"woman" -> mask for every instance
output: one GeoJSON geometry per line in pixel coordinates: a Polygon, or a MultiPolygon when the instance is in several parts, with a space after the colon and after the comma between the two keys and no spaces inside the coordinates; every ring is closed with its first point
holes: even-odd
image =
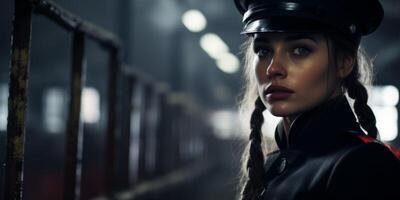
{"type": "Polygon", "coordinates": [[[371,109],[367,104],[368,94],[363,84],[369,77],[364,75],[371,67],[370,63],[359,48],[361,37],[375,31],[383,18],[383,10],[378,0],[293,0],[289,1],[277,0],[235,0],[236,6],[243,16],[244,28],[242,33],[248,35],[248,40],[245,44],[246,53],[245,66],[247,85],[241,109],[247,109],[246,104],[252,101],[253,109],[250,121],[251,129],[249,146],[244,156],[244,173],[241,200],[266,199],[271,200],[308,199],[400,199],[400,161],[388,148],[376,140],[378,133],[375,123],[375,117],[371,109]],[[275,139],[279,149],[264,156],[263,149],[261,127],[263,123],[263,113],[265,109],[282,118],[275,131],[275,139]],[[354,100],[354,114],[347,100],[346,95],[354,100]],[[364,138],[373,138],[375,142],[363,143],[364,138]]]}

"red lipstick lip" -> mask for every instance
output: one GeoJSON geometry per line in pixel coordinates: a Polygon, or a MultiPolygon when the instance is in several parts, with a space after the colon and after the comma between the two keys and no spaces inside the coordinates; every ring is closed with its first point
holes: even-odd
{"type": "Polygon", "coordinates": [[[267,87],[264,93],[264,95],[267,95],[274,92],[280,92],[293,93],[294,91],[282,86],[276,85],[271,85],[267,87]]]}
{"type": "Polygon", "coordinates": [[[269,85],[264,92],[264,95],[269,102],[280,100],[284,100],[290,97],[294,91],[282,86],[276,85],[269,85]]]}

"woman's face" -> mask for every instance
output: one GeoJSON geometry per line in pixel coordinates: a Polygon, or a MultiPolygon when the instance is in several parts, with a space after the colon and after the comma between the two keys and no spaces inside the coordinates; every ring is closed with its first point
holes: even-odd
{"type": "Polygon", "coordinates": [[[254,35],[253,48],[256,55],[254,61],[255,73],[257,80],[259,94],[267,108],[273,115],[284,117],[293,117],[316,106],[338,94],[338,86],[334,71],[329,66],[329,52],[326,38],[321,34],[276,33],[262,33],[254,35]]]}

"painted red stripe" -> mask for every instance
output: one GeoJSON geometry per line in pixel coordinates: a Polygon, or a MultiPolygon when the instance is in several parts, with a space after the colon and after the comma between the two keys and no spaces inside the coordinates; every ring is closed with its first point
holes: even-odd
{"type": "Polygon", "coordinates": [[[400,159],[400,149],[397,148],[384,143],[377,140],[371,137],[362,135],[358,135],[358,137],[362,142],[366,144],[369,143],[376,142],[381,144],[387,147],[396,157],[400,159]]]}

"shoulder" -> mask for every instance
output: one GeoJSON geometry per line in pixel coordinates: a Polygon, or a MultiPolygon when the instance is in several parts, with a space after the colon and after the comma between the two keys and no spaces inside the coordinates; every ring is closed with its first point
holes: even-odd
{"type": "Polygon", "coordinates": [[[376,142],[372,142],[368,143],[365,143],[354,146],[350,148],[339,158],[336,168],[345,165],[352,164],[352,165],[356,164],[360,162],[364,165],[366,164],[371,165],[380,165],[384,166],[391,165],[399,167],[400,161],[387,147],[380,143],[376,142]]]}
{"type": "Polygon", "coordinates": [[[329,177],[328,185],[328,189],[332,195],[342,199],[358,199],[357,197],[365,199],[376,198],[381,198],[383,194],[389,200],[392,195],[394,200],[400,197],[397,191],[397,184],[400,180],[400,161],[388,148],[381,144],[376,142],[372,142],[365,144],[361,144],[351,148],[341,155],[335,164],[329,177]],[[348,194],[342,197],[341,195],[348,194]]]}
{"type": "Polygon", "coordinates": [[[370,143],[358,145],[350,149],[342,155],[337,161],[333,169],[333,175],[337,174],[348,173],[350,168],[350,170],[355,169],[350,173],[365,172],[369,172],[368,175],[372,172],[377,173],[387,173],[382,169],[392,169],[397,172],[400,172],[400,160],[385,146],[379,143],[375,142],[370,143]]]}

